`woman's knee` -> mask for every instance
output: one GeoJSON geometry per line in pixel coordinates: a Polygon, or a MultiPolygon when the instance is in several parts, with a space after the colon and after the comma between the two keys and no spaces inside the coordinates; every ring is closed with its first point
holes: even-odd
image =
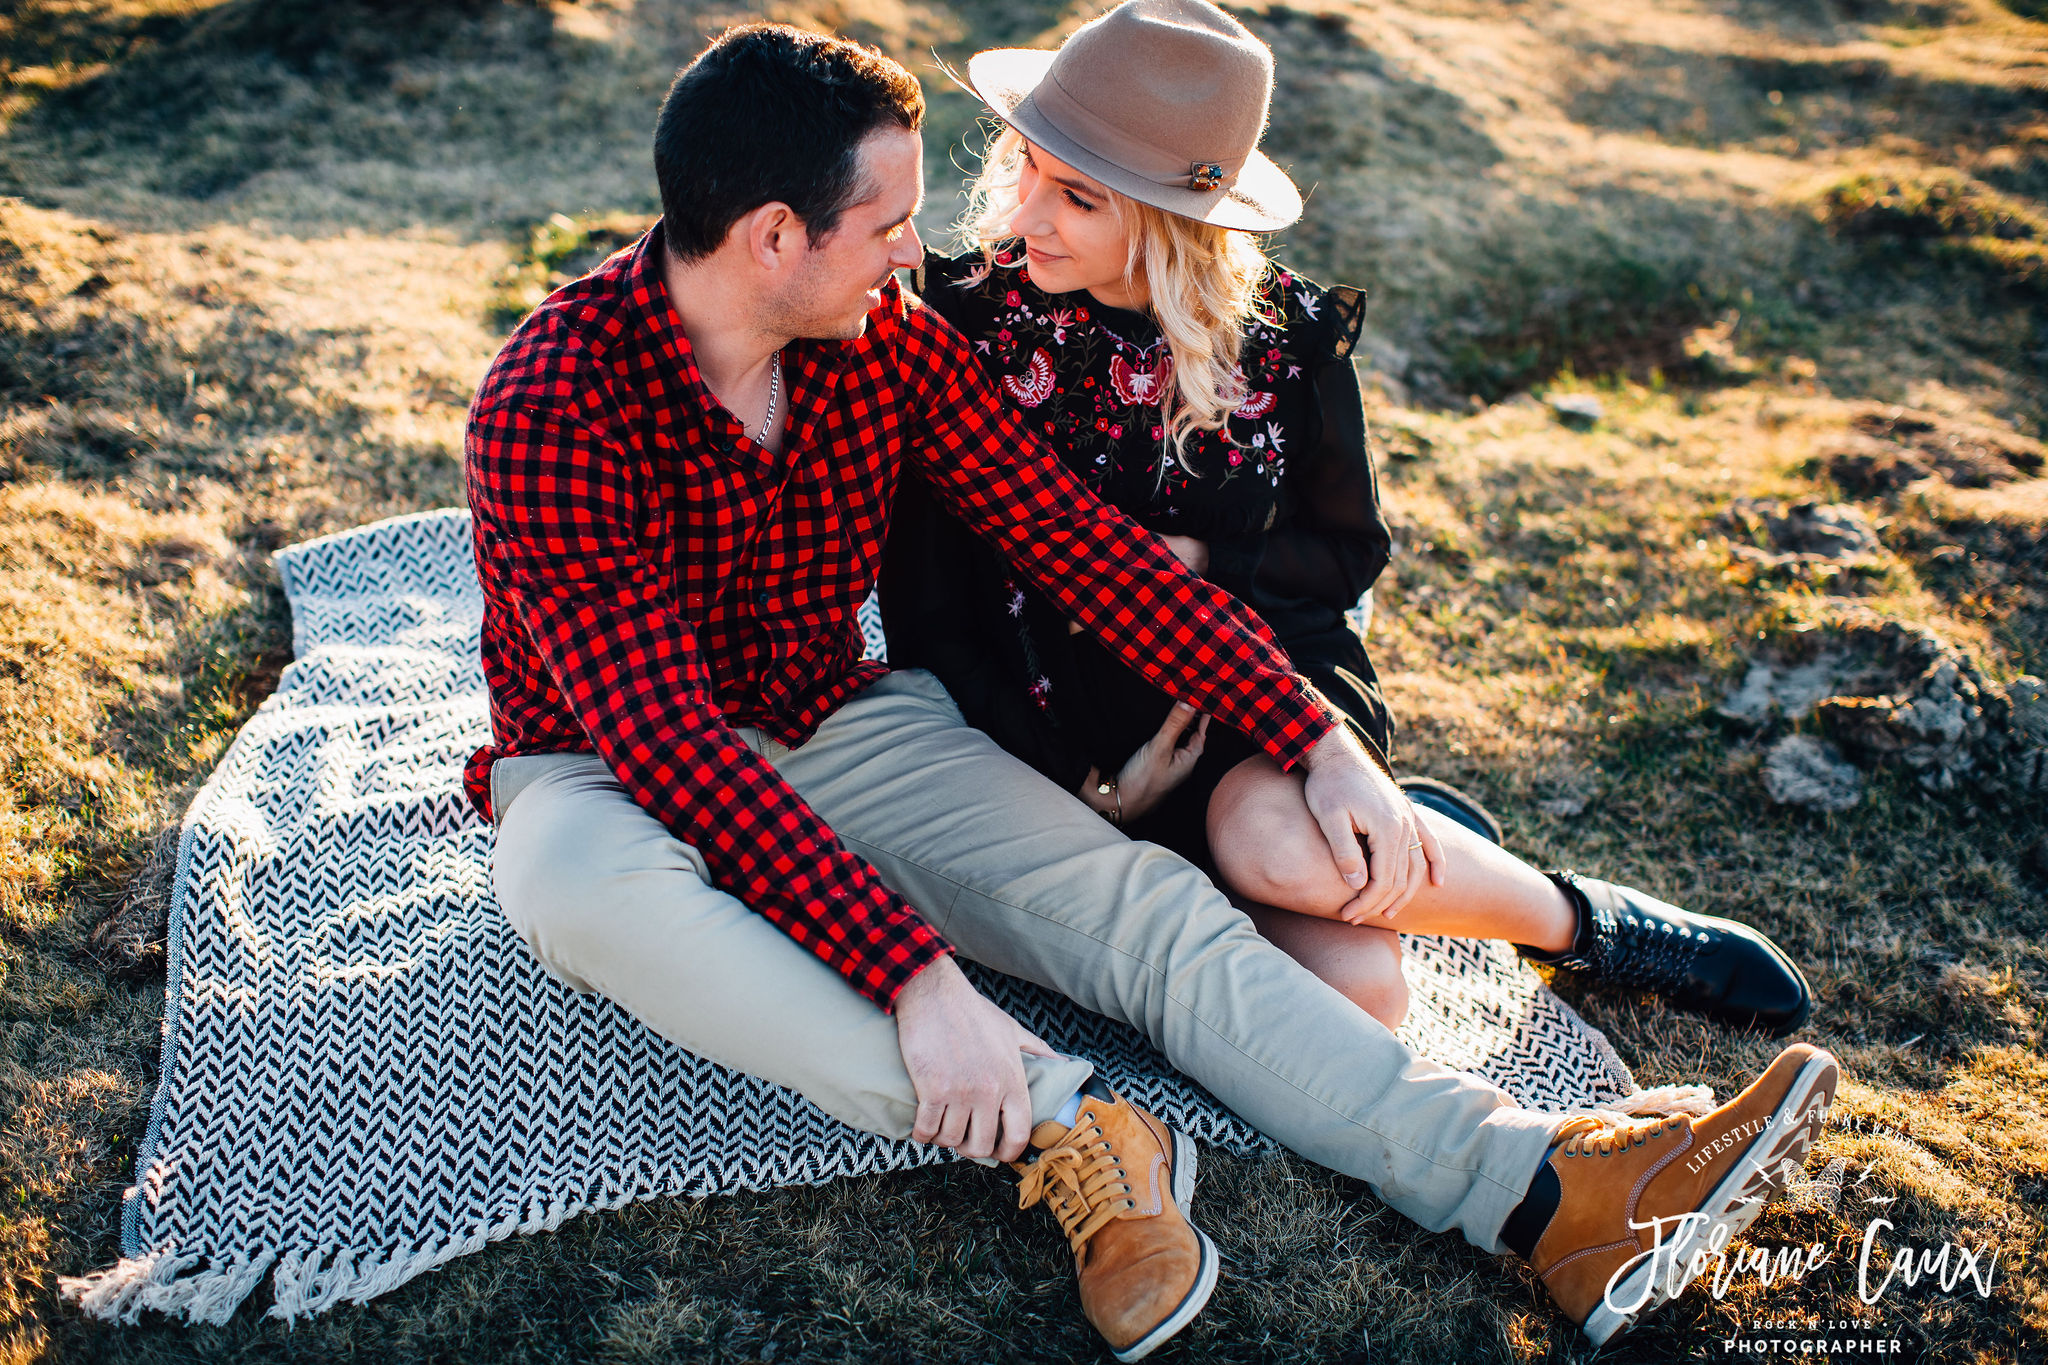
{"type": "Polygon", "coordinates": [[[1318,974],[1341,993],[1391,1030],[1399,1028],[1406,1018],[1410,1002],[1410,992],[1402,971],[1397,936],[1384,931],[1359,930],[1386,938],[1386,944],[1375,943],[1368,949],[1346,953],[1330,965],[1330,975],[1318,974]]]}
{"type": "Polygon", "coordinates": [[[1410,991],[1397,963],[1392,971],[1373,975],[1368,979],[1347,984],[1343,991],[1346,996],[1391,1031],[1398,1030],[1405,1021],[1410,1005],[1410,991]]]}
{"type": "Polygon", "coordinates": [[[1221,876],[1240,897],[1295,910],[1314,910],[1336,888],[1336,872],[1326,842],[1300,795],[1298,781],[1268,764],[1269,772],[1256,770],[1248,762],[1225,777],[1211,801],[1207,826],[1211,851],[1221,876]]]}
{"type": "Polygon", "coordinates": [[[1253,915],[1262,932],[1313,974],[1390,1029],[1397,1029],[1406,1018],[1411,996],[1401,968],[1401,950],[1398,935],[1392,931],[1266,910],[1253,915]]]}

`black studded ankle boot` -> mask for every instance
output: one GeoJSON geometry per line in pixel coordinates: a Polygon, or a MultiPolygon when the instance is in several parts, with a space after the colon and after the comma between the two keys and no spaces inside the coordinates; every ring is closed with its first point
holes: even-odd
{"type": "Polygon", "coordinates": [[[1578,934],[1568,952],[1549,955],[1517,945],[1529,961],[1580,971],[1593,980],[1651,990],[1675,1006],[1734,1024],[1782,1035],[1800,1027],[1810,1014],[1812,1001],[1807,982],[1788,956],[1763,934],[1739,922],[1691,913],[1633,889],[1566,871],[1548,874],[1574,904],[1579,920],[1578,934]]]}

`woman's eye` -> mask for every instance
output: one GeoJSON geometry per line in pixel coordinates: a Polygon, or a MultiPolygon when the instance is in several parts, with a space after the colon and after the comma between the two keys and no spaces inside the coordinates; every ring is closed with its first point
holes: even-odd
{"type": "Polygon", "coordinates": [[[1083,211],[1092,211],[1096,206],[1069,189],[1063,189],[1062,193],[1067,202],[1076,208],[1083,211]]]}

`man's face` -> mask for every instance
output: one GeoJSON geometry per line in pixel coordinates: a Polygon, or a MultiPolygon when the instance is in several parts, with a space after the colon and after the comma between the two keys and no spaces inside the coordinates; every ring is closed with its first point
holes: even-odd
{"type": "Polygon", "coordinates": [[[911,220],[922,204],[922,143],[919,134],[890,126],[867,135],[859,149],[861,199],[846,210],[831,233],[807,249],[800,266],[778,294],[774,307],[781,320],[777,330],[799,337],[850,341],[864,334],[867,312],[880,304],[880,290],[894,270],[918,265],[923,248],[911,220]]]}

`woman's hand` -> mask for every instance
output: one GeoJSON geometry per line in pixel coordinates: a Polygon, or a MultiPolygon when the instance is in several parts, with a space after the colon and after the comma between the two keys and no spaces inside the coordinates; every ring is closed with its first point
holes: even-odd
{"type": "Polygon", "coordinates": [[[1102,814],[1115,814],[1121,804],[1120,824],[1127,824],[1154,809],[1165,796],[1186,779],[1203,751],[1209,719],[1185,702],[1176,702],[1157,733],[1128,759],[1117,776],[1115,792],[1105,797],[1096,792],[1101,780],[1097,770],[1091,767],[1080,794],[1085,802],[1102,814]]]}
{"type": "Polygon", "coordinates": [[[1190,571],[1198,575],[1206,574],[1209,564],[1209,550],[1206,542],[1197,538],[1174,535],[1161,535],[1160,538],[1190,571]]]}

